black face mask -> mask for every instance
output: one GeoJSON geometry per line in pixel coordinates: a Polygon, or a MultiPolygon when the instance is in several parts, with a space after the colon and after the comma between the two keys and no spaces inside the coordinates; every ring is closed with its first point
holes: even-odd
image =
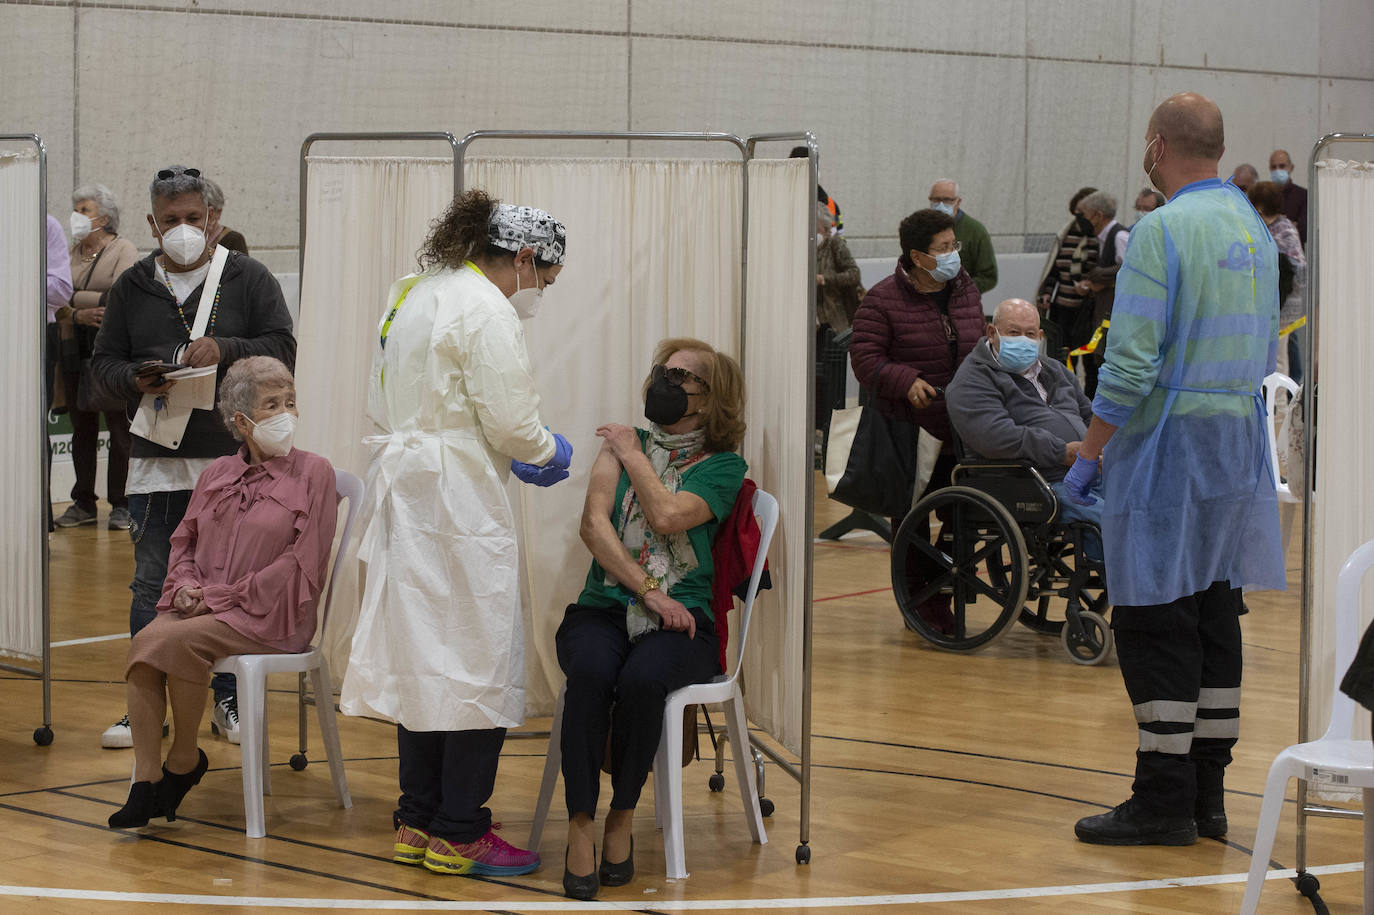
{"type": "Polygon", "coordinates": [[[661,378],[651,384],[646,393],[644,412],[646,419],[661,426],[669,426],[678,422],[686,416],[688,411],[688,395],[680,386],[672,384],[665,378],[661,378]]]}
{"type": "Polygon", "coordinates": [[[1075,218],[1075,225],[1080,235],[1086,236],[1095,234],[1092,224],[1086,217],[1080,215],[1075,218]]]}

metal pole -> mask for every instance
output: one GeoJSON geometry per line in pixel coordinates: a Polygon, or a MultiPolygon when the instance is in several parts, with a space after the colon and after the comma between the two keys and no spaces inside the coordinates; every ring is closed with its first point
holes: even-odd
{"type": "MultiPolygon", "coordinates": [[[[1309,160],[1308,216],[1310,241],[1309,278],[1305,299],[1307,330],[1303,345],[1304,371],[1303,396],[1305,477],[1303,491],[1303,553],[1300,607],[1299,743],[1311,740],[1311,723],[1308,708],[1311,691],[1312,610],[1310,585],[1314,566],[1313,545],[1310,528],[1315,460],[1316,392],[1318,384],[1316,345],[1320,313],[1320,201],[1317,164],[1322,152],[1334,142],[1374,142],[1374,133],[1331,133],[1322,137],[1314,144],[1309,160]]],[[[1300,879],[1306,872],[1306,820],[1308,816],[1351,816],[1352,812],[1329,807],[1310,805],[1307,800],[1307,782],[1299,779],[1297,795],[1297,822],[1295,850],[1296,867],[1300,879]]]]}

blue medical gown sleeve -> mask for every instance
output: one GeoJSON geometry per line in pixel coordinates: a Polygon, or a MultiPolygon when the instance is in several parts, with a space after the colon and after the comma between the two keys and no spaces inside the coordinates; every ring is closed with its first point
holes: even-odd
{"type": "Polygon", "coordinates": [[[1166,230],[1162,220],[1148,213],[1132,231],[1125,258],[1118,274],[1104,365],[1099,372],[1098,388],[1093,403],[1094,413],[1114,426],[1124,425],[1136,408],[1156,387],[1163,359],[1171,300],[1171,277],[1176,270],[1176,258],[1171,258],[1166,230]]]}

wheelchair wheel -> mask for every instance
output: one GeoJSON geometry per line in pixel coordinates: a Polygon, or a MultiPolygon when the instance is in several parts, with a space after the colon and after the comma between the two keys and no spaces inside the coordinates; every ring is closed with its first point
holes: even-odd
{"type": "Polygon", "coordinates": [[[1106,619],[1099,613],[1088,610],[1079,610],[1078,615],[1081,626],[1081,633],[1076,633],[1071,622],[1065,622],[1060,634],[1061,645],[1075,663],[1083,665],[1095,665],[1101,663],[1110,653],[1114,643],[1114,638],[1106,619]]]}
{"type": "Polygon", "coordinates": [[[1005,633],[1015,622],[1026,599],[1028,554],[1021,529],[1007,509],[991,496],[974,488],[954,486],[933,492],[919,501],[894,534],[891,559],[893,589],[906,625],[933,644],[946,650],[967,651],[983,647],[1005,633]],[[944,520],[933,543],[919,529],[932,513],[944,520]]]}

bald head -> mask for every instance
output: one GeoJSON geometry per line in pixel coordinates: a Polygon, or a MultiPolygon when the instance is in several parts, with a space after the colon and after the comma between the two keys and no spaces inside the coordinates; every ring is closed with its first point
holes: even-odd
{"type": "Polygon", "coordinates": [[[1259,177],[1258,172],[1254,166],[1245,162],[1235,168],[1232,175],[1233,183],[1244,191],[1248,192],[1258,180],[1259,177]]]}
{"type": "Polygon", "coordinates": [[[1271,171],[1281,169],[1291,172],[1293,167],[1292,161],[1288,151],[1281,149],[1277,149],[1270,154],[1269,161],[1269,167],[1271,171]]]}
{"type": "Polygon", "coordinates": [[[997,305],[993,317],[993,326],[1004,333],[1014,327],[1023,331],[1039,329],[1040,317],[1038,309],[1030,301],[1020,298],[1008,298],[997,305]]]}
{"type": "Polygon", "coordinates": [[[1149,132],[1161,136],[1172,154],[1181,159],[1201,160],[1216,163],[1224,153],[1224,135],[1222,117],[1219,107],[1209,99],[1197,93],[1186,92],[1174,95],[1167,99],[1154,110],[1149,123],[1149,132]]]}

